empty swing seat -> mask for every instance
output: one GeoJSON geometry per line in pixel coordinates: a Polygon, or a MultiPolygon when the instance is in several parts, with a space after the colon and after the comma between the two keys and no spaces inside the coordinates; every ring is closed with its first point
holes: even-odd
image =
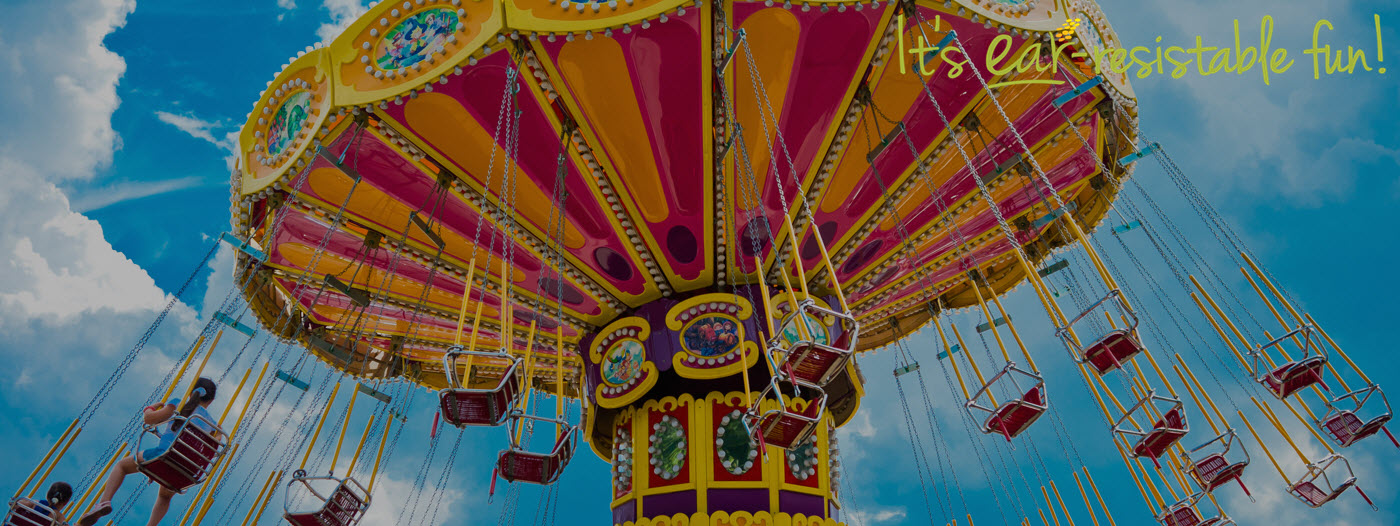
{"type": "MultiPolygon", "coordinates": [[[[150,479],[164,488],[181,494],[187,489],[204,481],[216,459],[222,454],[225,444],[200,427],[188,425],[191,420],[202,420],[208,428],[219,429],[215,424],[199,416],[194,416],[177,425],[179,430],[170,446],[164,451],[150,459],[141,459],[137,468],[150,479]]],[[[154,426],[148,426],[145,432],[159,436],[154,426]]]]}
{"type": "Polygon", "coordinates": [[[986,420],[983,425],[983,432],[990,434],[994,433],[1003,435],[1008,441],[1021,433],[1042,416],[1048,407],[1043,386],[1039,385],[1026,392],[1022,398],[1004,403],[990,416],[986,420]]]}
{"type": "Polygon", "coordinates": [[[491,389],[455,388],[442,389],[439,393],[441,411],[444,420],[455,426],[499,426],[507,421],[522,392],[520,375],[516,374],[519,362],[513,362],[497,385],[491,389]]]}
{"type": "Polygon", "coordinates": [[[1387,413],[1364,422],[1352,411],[1343,411],[1327,419],[1324,423],[1324,427],[1336,440],[1343,447],[1347,447],[1358,441],[1376,434],[1385,429],[1386,424],[1391,420],[1392,415],[1387,413]]]}
{"type": "Polygon", "coordinates": [[[496,466],[501,477],[511,482],[525,482],[544,485],[552,484],[558,480],[563,470],[570,461],[576,449],[576,428],[571,427],[558,438],[553,449],[547,454],[533,453],[518,448],[514,448],[501,452],[496,466]]]}
{"type": "Polygon", "coordinates": [[[1116,370],[1143,350],[1143,348],[1127,330],[1120,329],[1111,331],[1086,346],[1083,352],[1083,360],[1091,364],[1100,375],[1116,370]]]}
{"type": "Polygon", "coordinates": [[[355,524],[361,519],[364,512],[368,507],[367,498],[355,492],[350,485],[353,481],[348,480],[341,482],[319,510],[305,513],[288,513],[284,516],[288,522],[297,526],[351,526],[355,524]]]}
{"type": "Polygon", "coordinates": [[[793,343],[791,348],[785,352],[787,358],[780,367],[791,372],[793,378],[802,382],[819,386],[824,386],[843,370],[854,349],[854,335],[857,329],[854,320],[847,316],[812,305],[807,305],[805,309],[815,311],[811,316],[818,319],[824,315],[837,319],[833,326],[828,328],[827,333],[839,332],[838,336],[829,344],[810,341],[800,341],[793,343]]]}
{"type": "Polygon", "coordinates": [[[1304,481],[1290,486],[1290,493],[1310,507],[1316,508],[1336,499],[1347,490],[1355,486],[1357,480],[1353,477],[1348,479],[1334,488],[1329,492],[1320,487],[1311,480],[1304,481]]]}
{"type": "Polygon", "coordinates": [[[1155,460],[1163,455],[1173,445],[1183,438],[1187,433],[1180,408],[1173,408],[1154,424],[1154,428],[1137,442],[1132,449],[1138,457],[1147,457],[1155,460]]]}
{"type": "Polygon", "coordinates": [[[802,387],[816,391],[818,395],[802,410],[794,410],[789,407],[768,411],[759,415],[749,414],[750,428],[755,431],[762,443],[779,447],[783,449],[790,449],[808,438],[815,430],[822,417],[825,407],[825,394],[812,386],[808,385],[802,387]]]}
{"type": "Polygon", "coordinates": [[[67,526],[66,522],[58,521],[44,513],[34,508],[40,504],[31,499],[21,497],[11,500],[10,509],[3,524],[7,526],[67,526]]]}
{"type": "Polygon", "coordinates": [[[1242,474],[1249,462],[1242,462],[1230,463],[1223,454],[1214,453],[1194,463],[1191,469],[1191,474],[1200,484],[1206,492],[1210,492],[1219,487],[1233,480],[1239,481],[1242,474]]]}
{"type": "Polygon", "coordinates": [[[1265,375],[1261,382],[1278,398],[1283,399],[1303,389],[1318,383],[1326,391],[1326,386],[1322,381],[1322,370],[1326,362],[1326,358],[1320,355],[1316,355],[1282,365],[1269,374],[1265,375]]]}
{"type": "Polygon", "coordinates": [[[1203,518],[1197,509],[1193,506],[1185,506],[1170,510],[1158,518],[1160,523],[1166,526],[1213,526],[1221,523],[1222,519],[1219,517],[1203,518]]]}

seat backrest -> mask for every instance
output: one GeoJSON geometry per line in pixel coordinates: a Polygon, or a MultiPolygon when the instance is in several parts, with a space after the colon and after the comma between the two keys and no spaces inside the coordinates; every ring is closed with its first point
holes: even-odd
{"type": "Polygon", "coordinates": [[[35,509],[26,507],[22,505],[17,505],[12,510],[10,517],[7,518],[6,524],[12,524],[15,526],[50,526],[52,519],[46,513],[42,513],[35,509]]]}
{"type": "Polygon", "coordinates": [[[1037,405],[1044,405],[1044,390],[1042,386],[1037,386],[1026,392],[1022,399],[1026,402],[1037,405]]]}
{"type": "Polygon", "coordinates": [[[1164,414],[1162,419],[1157,423],[1157,427],[1162,428],[1167,428],[1178,429],[1182,427],[1183,419],[1180,410],[1176,408],[1173,409],[1164,414]]]}
{"type": "Polygon", "coordinates": [[[1194,470],[1199,479],[1208,480],[1228,466],[1228,463],[1222,454],[1217,453],[1207,457],[1194,464],[1194,470]]]}
{"type": "Polygon", "coordinates": [[[1360,418],[1350,411],[1344,411],[1328,419],[1324,425],[1333,435],[1339,438],[1346,438],[1351,436],[1364,425],[1360,418]]]}
{"type": "Polygon", "coordinates": [[[1311,481],[1305,481],[1294,485],[1292,489],[1299,496],[1313,506],[1317,506],[1327,502],[1329,496],[1311,481]]]}

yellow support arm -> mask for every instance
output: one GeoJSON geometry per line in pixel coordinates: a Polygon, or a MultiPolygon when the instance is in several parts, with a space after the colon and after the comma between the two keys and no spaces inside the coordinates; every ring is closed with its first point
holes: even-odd
{"type": "Polygon", "coordinates": [[[80,433],[81,429],[76,427],[80,419],[75,418],[55,442],[48,452],[19,488],[13,498],[18,498],[44,467],[50,461],[54,454],[75,429],[80,433]]]}
{"type": "Polygon", "coordinates": [[[329,414],[337,395],[340,384],[336,383],[330,396],[326,403],[326,407],[308,444],[306,452],[300,465],[299,469],[304,471],[311,455],[320,433],[329,414]]]}

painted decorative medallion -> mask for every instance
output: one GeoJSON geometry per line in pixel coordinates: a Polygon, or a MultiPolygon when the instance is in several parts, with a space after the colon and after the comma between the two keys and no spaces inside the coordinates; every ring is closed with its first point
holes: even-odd
{"type": "Polygon", "coordinates": [[[758,447],[744,422],[743,413],[738,410],[734,410],[722,418],[716,431],[716,453],[722,465],[731,475],[742,475],[751,469],[758,454],[758,447]]]}
{"type": "Polygon", "coordinates": [[[687,351],[703,357],[712,357],[725,355],[734,350],[739,344],[742,339],[742,334],[738,323],[731,317],[716,314],[700,317],[688,324],[682,334],[682,342],[687,351]]]}
{"type": "Polygon", "coordinates": [[[400,22],[387,32],[379,43],[374,63],[382,70],[394,70],[410,67],[428,58],[434,53],[442,51],[452,34],[458,30],[460,23],[456,10],[445,8],[435,8],[421,11],[410,16],[400,22]]]}
{"type": "Polygon", "coordinates": [[[604,355],[601,368],[603,377],[606,382],[613,385],[624,385],[642,375],[642,364],[645,358],[644,347],[640,342],[630,339],[616,341],[604,355]]]}
{"type": "Polygon", "coordinates": [[[805,481],[816,474],[816,466],[818,461],[817,438],[815,434],[806,441],[788,450],[786,454],[787,465],[790,472],[797,480],[805,481]]]}
{"type": "Polygon", "coordinates": [[[818,320],[805,312],[800,316],[792,317],[788,322],[784,324],[781,330],[782,337],[789,344],[794,344],[804,339],[798,325],[800,319],[805,323],[808,336],[816,343],[825,345],[829,343],[826,327],[818,320]]]}
{"type": "Polygon", "coordinates": [[[311,91],[300,90],[290,94],[276,112],[268,128],[265,145],[268,155],[274,157],[285,151],[292,143],[298,132],[304,125],[310,114],[311,96],[311,91]]]}
{"type": "Polygon", "coordinates": [[[652,427],[653,433],[650,437],[648,452],[653,473],[665,480],[670,480],[676,477],[684,466],[687,455],[687,444],[685,430],[676,418],[666,415],[652,427]]]}

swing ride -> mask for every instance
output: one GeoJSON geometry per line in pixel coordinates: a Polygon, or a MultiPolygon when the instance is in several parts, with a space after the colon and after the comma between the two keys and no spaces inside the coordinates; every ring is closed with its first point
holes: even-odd
{"type": "MultiPolygon", "coordinates": [[[[1134,95],[1125,76],[1095,65],[1096,51],[1117,46],[1117,38],[1092,0],[739,1],[397,0],[375,4],[331,42],[306,48],[269,83],[240,134],[227,243],[237,251],[236,286],[167,382],[166,401],[202,352],[197,378],[227,327],[249,337],[229,368],[245,355],[263,363],[227,436],[223,419],[178,427],[173,446],[140,469],[161,487],[178,492],[200,486],[184,519],[203,520],[223,487],[238,485],[219,519],[229,522],[251,496],[243,524],[255,524],[285,481],[283,521],[295,525],[356,526],[371,507],[381,462],[389,461],[411,408],[414,388],[436,391],[432,441],[417,482],[422,487],[444,448],[438,492],[447,482],[461,442],[441,447],[438,426],[503,428],[491,483],[556,485],[584,444],[610,465],[613,524],[839,524],[852,514],[842,488],[837,429],[851,421],[866,395],[860,353],[893,348],[900,366],[894,372],[921,479],[943,470],[943,432],[921,437],[903,383],[916,379],[930,426],[939,425],[919,359],[943,372],[939,386],[962,405],[984,476],[1002,475],[996,462],[1036,455],[1036,436],[1060,439],[1089,516],[1115,519],[1049,394],[1082,388],[1153,518],[1166,526],[1233,525],[1215,495],[1250,470],[1250,452],[1234,425],[1243,423],[1301,503],[1317,508],[1360,486],[1348,460],[1336,451],[1383,432],[1392,415],[1384,393],[1270,275],[1159,145],[1140,136],[1134,95]],[[1250,286],[1224,279],[1132,176],[1148,158],[1156,159],[1250,286]],[[1237,403],[1243,396],[1282,435],[1306,471],[1293,479],[1237,403]],[[1037,335],[1014,323],[1004,302],[1022,284],[1054,329],[1037,335]],[[1064,55],[994,73],[973,59],[1005,44],[1027,57],[1051,46],[1064,55]],[[342,450],[360,393],[377,401],[346,468],[342,450]],[[254,406],[252,431],[282,448],[238,461],[245,415],[254,406]],[[1304,427],[1329,454],[1313,463],[1289,430],[1304,427]],[[293,416],[264,430],[266,407],[290,396],[293,416]],[[1045,376],[1036,357],[1078,370],[1077,375],[1045,376]],[[1254,389],[1268,393],[1297,420],[1285,423],[1254,389]],[[335,372],[309,382],[308,354],[335,372]],[[333,409],[343,379],[356,384],[343,411],[333,409]],[[252,464],[239,483],[223,481],[235,463],[252,464]],[[1283,328],[1277,337],[1254,316],[1265,311],[1283,328]],[[339,438],[319,440],[333,412],[339,438]],[[912,41],[930,53],[901,57],[912,41]],[[1208,370],[1210,393],[1192,368],[1208,370]],[[1162,259],[1152,272],[1138,256],[1162,259]],[[921,449],[932,442],[938,466],[921,449]]],[[[1043,508],[1002,511],[1002,520],[1073,519],[1062,494],[1041,462],[1043,508]]],[[[100,395],[59,440],[65,452],[101,401],[100,395]]],[[[63,455],[57,443],[35,471],[35,491],[63,455]]],[[[11,518],[27,516],[20,502],[30,476],[11,503],[11,518]]],[[[416,495],[402,524],[419,519],[416,495]]],[[[251,365],[223,414],[238,402],[251,365]]]]}

